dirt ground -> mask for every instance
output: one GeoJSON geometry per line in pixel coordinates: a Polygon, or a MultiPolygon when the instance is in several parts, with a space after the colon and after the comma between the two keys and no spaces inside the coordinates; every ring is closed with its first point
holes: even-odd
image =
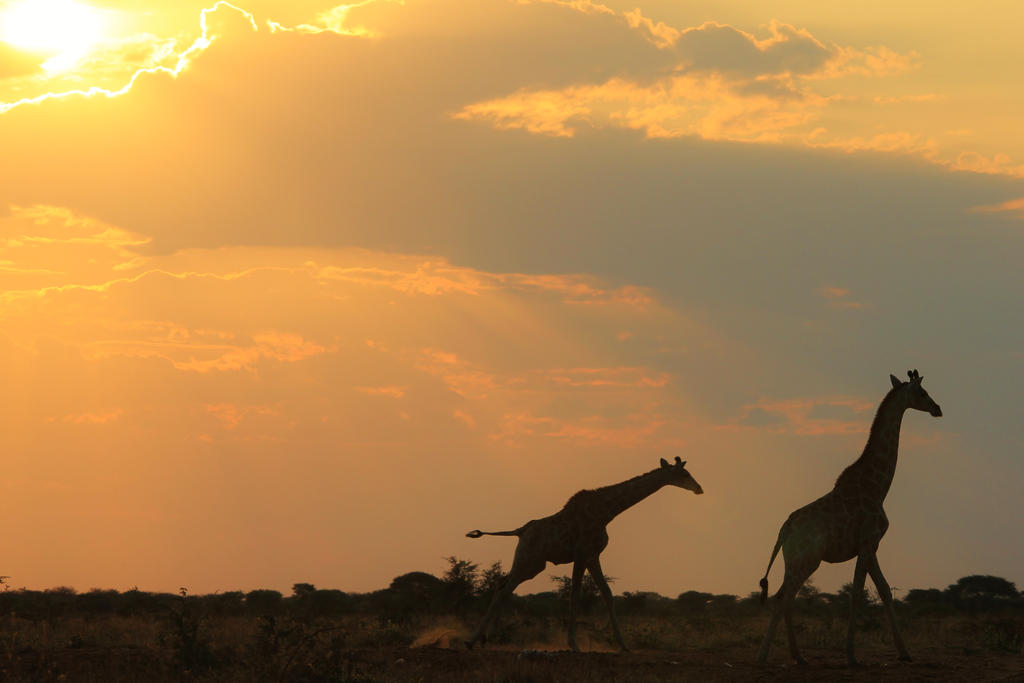
{"type": "Polygon", "coordinates": [[[731,682],[861,681],[920,682],[930,681],[1024,682],[1024,654],[996,654],[989,651],[930,651],[915,653],[915,662],[899,662],[893,652],[864,648],[857,651],[862,666],[850,670],[841,651],[807,648],[803,651],[810,664],[802,666],[788,662],[784,652],[774,652],[767,665],[754,664],[755,651],[749,648],[694,648],[689,651],[579,652],[488,647],[471,651],[455,647],[382,647],[340,650],[334,660],[311,667],[294,662],[291,666],[254,670],[243,661],[203,673],[172,672],[163,665],[158,654],[144,648],[61,648],[48,653],[26,652],[9,659],[0,656],[0,681],[73,681],[110,683],[114,681],[189,681],[202,682],[271,681],[369,683],[443,682],[448,683],[552,683],[576,681],[644,683],[670,681],[731,682]]]}
{"type": "Polygon", "coordinates": [[[857,655],[862,665],[855,669],[847,668],[843,652],[807,649],[804,653],[810,664],[801,666],[787,662],[784,653],[774,653],[766,665],[758,665],[752,661],[756,653],[745,650],[674,652],[643,651],[626,653],[485,649],[470,651],[456,649],[417,648],[353,651],[347,659],[342,678],[352,681],[492,681],[496,682],[531,681],[543,682],[578,681],[708,681],[769,682],[810,681],[1024,681],[1024,656],[1017,654],[999,655],[963,652],[927,652],[919,654],[913,662],[901,662],[890,652],[862,651],[857,655]]]}

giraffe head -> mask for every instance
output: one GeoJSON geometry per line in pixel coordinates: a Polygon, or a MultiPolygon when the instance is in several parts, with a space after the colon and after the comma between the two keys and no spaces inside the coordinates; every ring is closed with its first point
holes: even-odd
{"type": "Polygon", "coordinates": [[[941,407],[932,399],[922,385],[923,378],[916,369],[908,372],[909,382],[903,382],[891,374],[890,376],[894,388],[907,392],[908,404],[910,408],[926,412],[935,417],[942,417],[941,407]]]}
{"type": "Polygon", "coordinates": [[[690,474],[685,468],[686,462],[681,460],[679,456],[675,456],[675,464],[670,464],[663,458],[660,460],[661,470],[668,478],[667,484],[690,490],[699,495],[703,493],[703,489],[690,474]]]}

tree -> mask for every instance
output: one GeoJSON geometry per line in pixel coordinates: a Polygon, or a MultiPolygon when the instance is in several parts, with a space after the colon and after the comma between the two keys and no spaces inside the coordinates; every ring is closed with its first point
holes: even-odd
{"type": "Polygon", "coordinates": [[[676,599],[676,603],[680,610],[687,614],[702,613],[706,610],[708,603],[714,598],[713,594],[691,590],[680,594],[676,599]]]}
{"type": "Polygon", "coordinates": [[[490,567],[482,572],[477,582],[476,591],[478,595],[486,597],[490,596],[503,585],[508,575],[502,568],[501,561],[496,561],[490,567]]]}
{"type": "Polygon", "coordinates": [[[295,583],[293,586],[293,597],[298,598],[308,597],[314,594],[317,589],[313,584],[307,583],[295,583]]]}
{"type": "Polygon", "coordinates": [[[855,594],[853,583],[851,582],[843,585],[836,595],[836,604],[840,609],[849,607],[851,603],[851,596],[853,596],[857,612],[862,615],[864,614],[864,608],[874,605],[878,600],[870,595],[866,588],[862,587],[858,594],[855,594]]]}
{"type": "Polygon", "coordinates": [[[266,589],[258,589],[249,592],[245,596],[245,603],[248,608],[260,614],[269,614],[276,613],[280,608],[283,597],[279,591],[266,589]]]}
{"type": "Polygon", "coordinates": [[[1019,596],[1015,584],[1003,578],[989,575],[969,575],[961,578],[946,589],[945,596],[949,603],[958,609],[965,609],[970,612],[1000,609],[1006,607],[1011,601],[1016,602],[1019,596]]]}
{"type": "Polygon", "coordinates": [[[332,589],[319,589],[312,593],[310,607],[312,613],[318,616],[336,615],[344,613],[349,610],[351,602],[349,595],[340,590],[332,589]]]}
{"type": "MultiPolygon", "coordinates": [[[[600,595],[599,589],[589,572],[585,573],[580,585],[580,589],[578,597],[577,608],[579,612],[586,612],[593,606],[600,595]]],[[[560,599],[569,602],[571,598],[571,577],[567,576],[552,577],[552,579],[558,586],[557,592],[560,599]]],[[[610,584],[617,579],[605,575],[605,581],[610,584]]]]}
{"type": "Polygon", "coordinates": [[[440,579],[429,573],[416,571],[404,574],[394,578],[387,590],[383,591],[386,605],[396,616],[407,615],[416,612],[429,612],[442,602],[446,594],[446,584],[440,579]]]}
{"type": "Polygon", "coordinates": [[[957,583],[949,586],[946,591],[955,599],[988,598],[1018,598],[1018,592],[1014,583],[1003,578],[990,575],[970,575],[960,578],[957,583]]]}
{"type": "Polygon", "coordinates": [[[627,591],[622,596],[622,613],[629,614],[639,614],[644,612],[647,606],[648,598],[648,593],[638,591],[634,592],[627,591]]]}
{"type": "Polygon", "coordinates": [[[822,595],[819,589],[813,583],[809,578],[797,591],[796,598],[809,606],[813,606],[822,600],[822,595]]]}
{"type": "Polygon", "coordinates": [[[451,556],[445,559],[449,562],[449,568],[442,577],[448,601],[454,611],[461,614],[468,607],[476,593],[479,580],[478,565],[469,561],[451,556]]]}
{"type": "Polygon", "coordinates": [[[935,588],[930,589],[910,589],[904,599],[904,602],[915,605],[936,604],[942,604],[946,602],[944,592],[935,588]]]}
{"type": "Polygon", "coordinates": [[[739,602],[738,596],[730,594],[715,594],[706,603],[708,608],[716,613],[725,613],[734,612],[739,602]]]}

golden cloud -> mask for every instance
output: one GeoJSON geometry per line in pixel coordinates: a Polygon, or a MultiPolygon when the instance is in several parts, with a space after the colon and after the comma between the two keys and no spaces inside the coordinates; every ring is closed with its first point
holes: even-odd
{"type": "Polygon", "coordinates": [[[597,86],[573,86],[560,91],[522,91],[506,97],[468,105],[454,115],[455,119],[485,121],[500,129],[523,129],[532,133],[572,138],[580,127],[611,127],[641,130],[650,138],[693,136],[705,139],[753,142],[774,142],[791,137],[814,118],[816,111],[826,104],[826,100],[808,93],[803,97],[782,99],[762,94],[744,92],[740,84],[731,83],[717,75],[697,76],[681,75],[664,79],[652,85],[644,85],[616,78],[597,86]]]}
{"type": "Polygon", "coordinates": [[[97,413],[91,412],[71,414],[65,415],[60,421],[72,424],[106,424],[118,420],[125,412],[121,409],[117,409],[112,411],[97,413]]]}
{"type": "Polygon", "coordinates": [[[1014,214],[1019,218],[1024,218],[1024,198],[1018,198],[991,205],[982,205],[973,207],[969,210],[976,213],[1007,213],[1014,214]]]}
{"type": "Polygon", "coordinates": [[[744,407],[740,417],[732,422],[718,427],[723,430],[745,429],[764,430],[775,433],[790,433],[800,435],[842,435],[866,433],[870,425],[871,410],[876,406],[873,402],[854,397],[839,396],[819,398],[778,400],[764,399],[744,407]]]}
{"type": "Polygon", "coordinates": [[[489,438],[506,446],[516,448],[535,443],[540,440],[586,447],[613,447],[617,449],[651,448],[656,449],[677,448],[685,444],[685,439],[662,433],[662,428],[670,424],[669,418],[661,415],[631,414],[621,418],[602,415],[592,415],[569,419],[523,413],[511,413],[503,416],[497,430],[490,434],[489,438]]]}
{"type": "Polygon", "coordinates": [[[860,309],[864,308],[864,304],[851,298],[851,291],[845,288],[837,287],[823,287],[818,290],[818,293],[827,300],[829,306],[835,308],[856,309],[860,309]]]}

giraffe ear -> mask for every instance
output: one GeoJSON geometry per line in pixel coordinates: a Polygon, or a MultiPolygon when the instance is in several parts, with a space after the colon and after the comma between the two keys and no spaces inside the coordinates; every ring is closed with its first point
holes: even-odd
{"type": "Polygon", "coordinates": [[[901,386],[902,382],[895,376],[891,374],[890,373],[890,377],[893,387],[895,388],[901,386]]]}
{"type": "Polygon", "coordinates": [[[660,459],[661,468],[665,468],[669,467],[669,463],[663,458],[660,459]]]}

